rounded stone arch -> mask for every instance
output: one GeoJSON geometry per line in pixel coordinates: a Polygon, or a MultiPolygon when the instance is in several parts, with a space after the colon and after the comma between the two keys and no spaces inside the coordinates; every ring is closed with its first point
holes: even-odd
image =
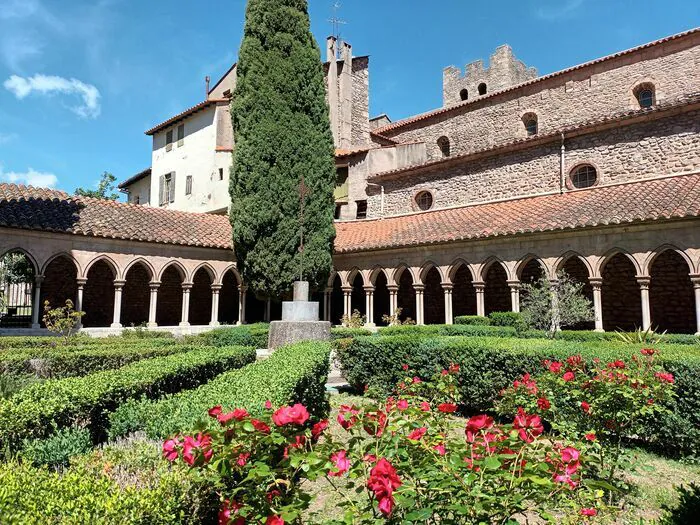
{"type": "Polygon", "coordinates": [[[388,284],[390,277],[390,273],[382,266],[377,265],[368,272],[367,279],[370,285],[376,286],[377,280],[382,274],[388,284]]]}
{"type": "Polygon", "coordinates": [[[491,267],[495,264],[500,265],[506,273],[508,279],[512,279],[511,278],[510,270],[503,260],[495,256],[488,256],[479,266],[478,276],[479,280],[484,281],[487,273],[491,267]]]}
{"type": "Polygon", "coordinates": [[[4,260],[4,256],[19,255],[28,263],[28,274],[20,281],[7,279],[0,283],[0,294],[4,295],[4,300],[0,306],[0,328],[30,328],[32,323],[32,316],[36,309],[41,309],[40,305],[35,305],[35,286],[39,268],[33,255],[23,248],[13,247],[3,252],[0,256],[0,261],[4,260]]]}
{"type": "Polygon", "coordinates": [[[157,280],[162,282],[163,275],[168,269],[172,267],[176,269],[180,276],[183,282],[187,282],[188,277],[189,279],[189,274],[183,264],[176,260],[170,260],[163,265],[157,275],[157,280]]]}
{"type": "Polygon", "coordinates": [[[539,265],[540,268],[545,276],[550,275],[550,270],[545,262],[535,254],[529,253],[518,261],[515,267],[515,276],[518,280],[522,280],[523,276],[523,273],[529,270],[528,266],[532,267],[534,263],[535,264],[539,265]]]}
{"type": "Polygon", "coordinates": [[[484,292],[484,313],[488,315],[493,312],[506,311],[510,311],[512,306],[510,289],[507,281],[511,279],[508,267],[505,263],[496,257],[489,257],[482,265],[480,274],[483,282],[485,283],[484,292]]]}
{"type": "Polygon", "coordinates": [[[193,282],[195,276],[200,270],[204,269],[208,274],[212,284],[217,283],[217,279],[218,277],[217,273],[211,265],[207,262],[201,262],[192,270],[187,279],[187,282],[193,282]]]}
{"type": "Polygon", "coordinates": [[[39,275],[39,271],[40,267],[36,258],[30,251],[24,248],[18,247],[13,247],[3,251],[0,255],[0,259],[11,253],[20,253],[26,257],[33,267],[34,275],[39,275]]]}
{"type": "Polygon", "coordinates": [[[337,270],[333,269],[332,269],[329,275],[327,282],[326,288],[328,289],[332,289],[334,285],[336,277],[338,276],[338,274],[337,270]]]}
{"type": "Polygon", "coordinates": [[[643,262],[641,268],[641,275],[650,275],[650,270],[655,260],[665,252],[668,251],[672,251],[678,254],[685,262],[687,264],[688,272],[693,273],[695,268],[691,257],[682,249],[675,245],[666,243],[653,250],[643,262]]]}
{"type": "Polygon", "coordinates": [[[454,280],[457,273],[462,267],[466,268],[470,275],[472,280],[477,280],[473,270],[473,266],[466,261],[466,260],[462,258],[458,258],[452,261],[448,267],[446,278],[450,282],[454,283],[454,280]]]}
{"type": "Polygon", "coordinates": [[[362,279],[363,285],[367,284],[366,282],[364,273],[356,266],[349,270],[340,272],[342,284],[344,286],[352,287],[354,283],[357,276],[360,275],[362,279]]]}
{"type": "Polygon", "coordinates": [[[427,261],[418,271],[420,282],[423,286],[423,312],[424,316],[423,321],[426,324],[443,324],[446,322],[445,315],[445,310],[444,293],[442,288],[442,284],[445,280],[442,268],[433,261],[427,261]]]}
{"type": "MultiPolygon", "coordinates": [[[[150,280],[159,280],[160,276],[156,279],[157,274],[152,264],[146,259],[142,257],[138,257],[131,261],[122,269],[122,273],[117,275],[119,279],[125,279],[129,271],[137,264],[141,265],[147,269],[150,275],[150,280]]],[[[163,268],[161,272],[162,275],[163,268]]]]}
{"type": "Polygon", "coordinates": [[[441,281],[445,282],[445,277],[442,268],[438,264],[431,260],[429,260],[423,264],[420,268],[418,272],[418,276],[421,283],[425,284],[425,280],[428,274],[433,268],[437,271],[441,281]]]}
{"type": "Polygon", "coordinates": [[[236,281],[237,285],[242,285],[242,279],[240,274],[237,268],[236,264],[230,264],[221,271],[217,278],[214,282],[216,284],[223,284],[223,281],[226,275],[230,272],[232,273],[236,281]]]}
{"type": "Polygon", "coordinates": [[[389,284],[394,285],[398,285],[401,278],[406,271],[408,272],[413,282],[416,282],[416,277],[414,274],[412,267],[407,264],[402,262],[395,266],[391,272],[389,280],[389,284]]]}
{"type": "Polygon", "coordinates": [[[579,253],[575,251],[570,250],[561,255],[555,262],[553,266],[553,270],[554,272],[553,277],[556,277],[556,275],[559,271],[563,270],[565,265],[573,258],[575,258],[581,262],[585,267],[588,273],[589,278],[594,276],[594,268],[590,261],[579,253]]]}
{"type": "Polygon", "coordinates": [[[602,276],[605,267],[616,255],[621,255],[629,259],[633,266],[637,275],[643,275],[641,272],[641,266],[638,260],[626,249],[620,247],[616,247],[607,251],[598,261],[594,269],[596,277],[602,276]]]}
{"type": "Polygon", "coordinates": [[[41,269],[41,275],[45,274],[46,270],[52,262],[62,257],[66,258],[72,262],[76,269],[78,276],[84,275],[81,266],[78,261],[73,255],[68,252],[62,251],[63,252],[58,252],[50,256],[44,263],[41,269]]]}
{"type": "Polygon", "coordinates": [[[85,265],[83,277],[87,278],[88,275],[92,267],[99,262],[103,262],[110,267],[115,279],[120,275],[120,271],[119,266],[111,257],[105,254],[100,254],[92,259],[85,265]]]}

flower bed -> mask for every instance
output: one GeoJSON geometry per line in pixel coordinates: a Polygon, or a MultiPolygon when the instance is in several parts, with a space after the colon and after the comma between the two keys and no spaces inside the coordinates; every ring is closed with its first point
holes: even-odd
{"type": "Polygon", "coordinates": [[[49,436],[58,429],[76,425],[89,427],[94,441],[98,441],[104,433],[107,411],[112,410],[127,399],[142,396],[156,398],[165,394],[196,386],[228,369],[243,366],[255,359],[255,350],[243,347],[226,348],[198,348],[184,353],[161,357],[130,364],[120,369],[98,372],[84,377],[49,380],[31,386],[17,393],[11,398],[0,402],[0,451],[19,449],[24,438],[40,438],[49,436]]]}
{"type": "MultiPolygon", "coordinates": [[[[595,358],[607,361],[629,358],[639,353],[640,345],[606,342],[577,343],[568,341],[487,337],[481,338],[453,337],[431,338],[395,337],[360,337],[338,348],[337,355],[341,362],[345,378],[359,389],[368,386],[390,392],[402,377],[400,363],[407,363],[423,377],[429,377],[436,369],[444,368],[454,361],[461,366],[460,380],[462,396],[469,411],[491,410],[500,390],[510,385],[516,378],[529,371],[538,369],[544,359],[560,360],[579,353],[589,363],[595,358]]],[[[656,421],[658,446],[686,452],[697,452],[700,445],[700,352],[689,346],[664,344],[657,347],[662,350],[659,362],[676,377],[677,395],[672,414],[656,421]]]]}
{"type": "Polygon", "coordinates": [[[120,406],[110,417],[110,434],[112,438],[126,435],[131,431],[145,430],[149,437],[162,438],[172,433],[191,429],[207,410],[214,405],[243,407],[251,411],[259,410],[268,399],[276,404],[300,402],[305,404],[314,414],[323,415],[328,409],[325,397],[325,384],[329,368],[330,343],[301,343],[276,350],[270,358],[250,365],[240,370],[228,372],[192,391],[187,391],[156,401],[133,401],[120,406]]]}

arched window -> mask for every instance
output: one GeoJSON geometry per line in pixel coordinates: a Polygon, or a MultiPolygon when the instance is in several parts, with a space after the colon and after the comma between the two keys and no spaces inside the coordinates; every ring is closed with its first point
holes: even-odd
{"type": "Polygon", "coordinates": [[[583,164],[573,169],[570,176],[572,186],[577,189],[588,188],[594,186],[597,182],[597,170],[591,164],[583,164]]]}
{"type": "Polygon", "coordinates": [[[487,92],[487,87],[486,83],[483,83],[483,82],[478,85],[478,91],[479,95],[485,95],[487,92]]]}
{"type": "Polygon", "coordinates": [[[649,83],[645,83],[636,87],[634,91],[635,97],[641,109],[651,108],[655,102],[655,93],[654,86],[649,83]]]}
{"type": "Polygon", "coordinates": [[[526,113],[522,118],[525,129],[528,136],[535,136],[538,132],[538,120],[537,116],[533,113],[526,113]]]}
{"type": "Polygon", "coordinates": [[[419,209],[423,211],[426,211],[432,208],[433,204],[433,198],[432,194],[428,191],[421,191],[415,196],[415,201],[419,209]]]}
{"type": "Polygon", "coordinates": [[[445,136],[443,136],[438,139],[437,144],[441,152],[443,157],[449,157],[450,155],[450,143],[449,139],[445,136]]]}
{"type": "Polygon", "coordinates": [[[464,101],[468,100],[468,90],[465,88],[460,91],[460,98],[463,102],[464,101]]]}

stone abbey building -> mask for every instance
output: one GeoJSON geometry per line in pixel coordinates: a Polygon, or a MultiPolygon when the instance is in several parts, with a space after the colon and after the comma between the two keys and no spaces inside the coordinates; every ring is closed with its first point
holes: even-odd
{"type": "MultiPolygon", "coordinates": [[[[325,290],[316,291],[325,318],[337,323],[342,315],[358,309],[372,325],[398,309],[419,323],[453,323],[454,316],[520,309],[520,284],[543,275],[555,282],[560,269],[580,281],[595,307],[595,321],[581,328],[608,330],[652,327],[679,333],[700,333],[700,29],[695,29],[544,76],[516,59],[509,46],[498,47],[486,67],[481,61],[443,71],[443,107],[393,123],[388,116],[369,117],[369,57],[353,57],[350,46],[328,39],[325,68],[337,164],[335,269],[325,290]]],[[[228,172],[235,143],[227,110],[235,85],[235,66],[206,93],[206,100],[147,131],[153,142],[151,167],[120,184],[130,203],[118,203],[71,196],[59,191],[0,184],[0,253],[19,252],[31,262],[33,277],[26,290],[25,316],[6,310],[1,326],[40,327],[39,305],[46,299],[55,305],[70,297],[85,311],[84,327],[95,330],[134,325],[193,327],[274,319],[279,315],[279,302],[249,293],[237,272],[227,216],[228,172]]]]}

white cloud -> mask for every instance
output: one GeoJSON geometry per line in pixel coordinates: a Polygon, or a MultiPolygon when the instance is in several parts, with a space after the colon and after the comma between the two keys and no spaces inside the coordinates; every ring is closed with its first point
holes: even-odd
{"type": "Polygon", "coordinates": [[[583,5],[584,0],[539,0],[540,6],[535,11],[536,17],[545,20],[558,20],[568,18],[574,15],[577,10],[583,5]]]}
{"type": "Polygon", "coordinates": [[[13,133],[4,133],[0,132],[0,145],[11,141],[17,138],[17,134],[13,133]]]}
{"type": "Polygon", "coordinates": [[[31,77],[24,77],[13,75],[4,82],[4,87],[11,92],[21,101],[33,92],[44,95],[65,94],[79,96],[82,100],[82,104],[75,106],[68,106],[71,111],[84,118],[96,118],[101,111],[99,90],[93,85],[85,83],[74,78],[68,79],[62,77],[37,74],[31,77]]]}
{"type": "Polygon", "coordinates": [[[42,41],[35,37],[30,37],[28,33],[17,33],[15,34],[6,34],[0,40],[0,57],[7,65],[12,70],[19,70],[24,62],[30,59],[41,55],[44,45],[42,41]]]}
{"type": "Polygon", "coordinates": [[[4,173],[0,168],[0,179],[12,183],[29,185],[39,187],[43,187],[54,188],[58,183],[58,179],[55,174],[47,172],[39,172],[30,167],[26,172],[10,172],[4,173]]]}

